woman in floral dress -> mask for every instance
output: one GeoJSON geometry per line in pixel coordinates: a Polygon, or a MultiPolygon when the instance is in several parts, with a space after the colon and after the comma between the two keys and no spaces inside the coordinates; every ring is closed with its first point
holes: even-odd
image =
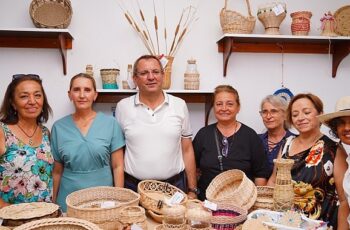
{"type": "MultiPolygon", "coordinates": [[[[309,93],[307,94],[297,94],[291,101],[288,107],[287,114],[287,121],[291,123],[299,133],[297,137],[290,136],[279,155],[279,157],[295,160],[291,172],[292,178],[296,183],[294,187],[295,196],[294,201],[294,207],[302,212],[310,218],[326,221],[335,229],[348,229],[346,218],[349,211],[342,184],[344,175],[347,168],[345,159],[347,154],[336,143],[320,132],[320,122],[317,116],[323,113],[323,103],[318,97],[309,93]]],[[[269,185],[273,185],[276,178],[276,167],[268,182],[269,185]]]]}
{"type": "Polygon", "coordinates": [[[53,158],[50,147],[49,136],[49,130],[41,124],[47,121],[52,111],[48,103],[46,95],[43,88],[41,79],[38,75],[30,74],[18,74],[13,76],[12,80],[7,88],[0,111],[0,208],[11,204],[40,201],[51,202],[52,196],[52,180],[53,158]]]}

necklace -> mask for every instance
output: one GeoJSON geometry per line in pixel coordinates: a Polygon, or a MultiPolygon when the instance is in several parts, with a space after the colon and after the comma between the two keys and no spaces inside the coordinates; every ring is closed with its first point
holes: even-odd
{"type": "MultiPolygon", "coordinates": [[[[230,149],[233,143],[235,136],[236,131],[237,133],[237,129],[238,125],[236,121],[233,134],[231,136],[227,137],[221,133],[218,127],[217,126],[217,131],[220,135],[218,136],[221,136],[221,141],[220,145],[221,149],[221,155],[225,157],[227,157],[230,149]]],[[[220,143],[220,140],[219,141],[220,143]]]]}
{"type": "Polygon", "coordinates": [[[38,124],[36,127],[32,135],[28,135],[22,127],[17,123],[18,128],[29,138],[29,145],[32,146],[33,144],[33,140],[32,138],[35,134],[37,130],[38,126],[38,124]]]}

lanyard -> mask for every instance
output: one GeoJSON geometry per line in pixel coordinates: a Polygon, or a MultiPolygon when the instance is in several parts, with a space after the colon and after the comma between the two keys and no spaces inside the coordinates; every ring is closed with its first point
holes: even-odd
{"type": "Polygon", "coordinates": [[[223,172],[224,171],[222,157],[223,159],[223,157],[220,150],[217,131],[218,130],[214,129],[215,138],[216,144],[218,155],[219,164],[221,172],[223,172]]]}

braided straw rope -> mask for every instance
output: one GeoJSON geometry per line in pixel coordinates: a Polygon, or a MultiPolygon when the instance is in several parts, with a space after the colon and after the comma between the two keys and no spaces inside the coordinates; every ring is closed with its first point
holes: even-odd
{"type": "Polygon", "coordinates": [[[227,0],[225,0],[225,5],[223,9],[221,10],[220,15],[220,22],[222,29],[224,33],[237,33],[248,34],[252,33],[253,30],[255,26],[256,18],[252,15],[249,0],[246,0],[247,7],[248,9],[248,14],[250,14],[246,17],[239,13],[235,11],[227,10],[227,0]]]}
{"type": "Polygon", "coordinates": [[[221,173],[214,178],[209,185],[206,190],[206,195],[208,200],[215,203],[222,202],[233,204],[242,208],[248,210],[252,207],[255,202],[257,195],[257,191],[256,187],[252,181],[240,170],[236,169],[232,169],[221,173]]]}
{"type": "Polygon", "coordinates": [[[103,230],[94,224],[85,220],[78,219],[76,218],[62,217],[60,218],[50,218],[33,221],[22,225],[18,227],[14,228],[14,230],[103,230]]]}

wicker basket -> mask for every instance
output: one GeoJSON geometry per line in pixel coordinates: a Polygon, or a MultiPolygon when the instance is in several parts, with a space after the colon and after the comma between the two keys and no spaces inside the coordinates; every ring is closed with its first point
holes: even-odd
{"type": "Polygon", "coordinates": [[[145,211],[142,207],[138,206],[129,206],[121,209],[119,215],[119,220],[123,226],[123,229],[135,224],[142,228],[143,230],[147,230],[147,225],[145,211]]]}
{"type": "Polygon", "coordinates": [[[309,34],[310,28],[310,20],[312,16],[312,13],[308,11],[299,11],[297,12],[291,13],[292,21],[291,27],[292,35],[302,36],[306,36],[309,34]]]}
{"type": "Polygon", "coordinates": [[[264,26],[265,30],[265,34],[278,35],[280,34],[279,29],[280,25],[285,18],[286,16],[286,5],[287,4],[274,2],[261,7],[258,10],[257,16],[258,18],[264,26]],[[278,15],[274,14],[276,13],[271,9],[279,5],[283,6],[284,12],[278,15]]]}
{"type": "MultiPolygon", "coordinates": [[[[151,211],[151,215],[153,214],[157,215],[158,214],[163,214],[163,208],[165,200],[171,198],[177,191],[183,194],[184,198],[180,204],[183,205],[187,202],[187,195],[181,190],[174,186],[167,183],[155,180],[142,180],[138,185],[138,192],[140,195],[140,203],[143,207],[149,211],[151,211]]],[[[154,219],[159,222],[161,221],[161,217],[154,219]]]]}
{"type": "Polygon", "coordinates": [[[206,190],[206,196],[208,200],[215,203],[222,202],[233,204],[242,208],[248,210],[252,207],[255,202],[257,195],[257,191],[256,187],[252,181],[240,170],[236,169],[232,169],[224,172],[218,175],[213,179],[209,185],[206,190]]]}
{"type": "Polygon", "coordinates": [[[350,36],[350,5],[347,5],[340,8],[334,13],[334,17],[336,21],[336,27],[335,29],[337,34],[344,36],[350,36]]]}
{"type": "Polygon", "coordinates": [[[102,230],[98,226],[92,223],[85,220],[78,219],[76,218],[63,217],[61,218],[50,218],[39,220],[33,221],[22,225],[18,227],[14,228],[14,230],[102,230]]]}
{"type": "Polygon", "coordinates": [[[117,78],[119,74],[119,69],[112,68],[110,69],[100,69],[100,73],[102,81],[102,85],[103,89],[118,89],[117,80],[117,78]]]}
{"type": "Polygon", "coordinates": [[[234,229],[243,222],[247,219],[247,210],[225,202],[226,203],[218,203],[218,205],[217,210],[212,212],[212,221],[211,219],[213,229],[218,229],[229,230],[234,229]]]}
{"type": "Polygon", "coordinates": [[[164,69],[164,76],[162,85],[162,89],[169,89],[171,86],[171,79],[172,67],[174,59],[174,57],[170,56],[166,56],[166,57],[168,60],[167,64],[164,69]]]}
{"type": "Polygon", "coordinates": [[[43,28],[67,28],[70,24],[73,12],[71,5],[70,0],[33,0],[30,5],[29,12],[33,22],[36,27],[43,28]]]}
{"type": "Polygon", "coordinates": [[[254,16],[252,16],[249,0],[245,0],[248,8],[248,14],[250,14],[246,17],[239,13],[235,11],[228,10],[227,7],[227,0],[225,0],[225,5],[223,9],[221,10],[220,15],[220,22],[222,29],[224,33],[231,33],[250,34],[254,30],[256,19],[254,16]]]}
{"type": "Polygon", "coordinates": [[[273,198],[274,188],[269,186],[257,186],[257,198],[253,206],[250,210],[251,211],[253,211],[259,209],[264,209],[273,210],[274,208],[274,202],[273,198]]]}
{"type": "Polygon", "coordinates": [[[7,227],[14,227],[19,226],[28,222],[45,218],[50,218],[57,217],[61,215],[58,205],[52,203],[40,202],[34,202],[30,203],[13,204],[0,209],[0,218],[3,219],[2,224],[7,227]]]}
{"type": "Polygon", "coordinates": [[[67,216],[86,220],[94,223],[98,225],[103,229],[115,229],[115,226],[120,224],[118,220],[119,213],[121,209],[126,206],[131,206],[138,205],[140,195],[136,193],[129,189],[113,187],[104,186],[100,186],[79,190],[74,192],[68,195],[66,199],[67,207],[67,216]],[[106,202],[115,202],[115,207],[101,208],[101,203],[106,202]]]}

